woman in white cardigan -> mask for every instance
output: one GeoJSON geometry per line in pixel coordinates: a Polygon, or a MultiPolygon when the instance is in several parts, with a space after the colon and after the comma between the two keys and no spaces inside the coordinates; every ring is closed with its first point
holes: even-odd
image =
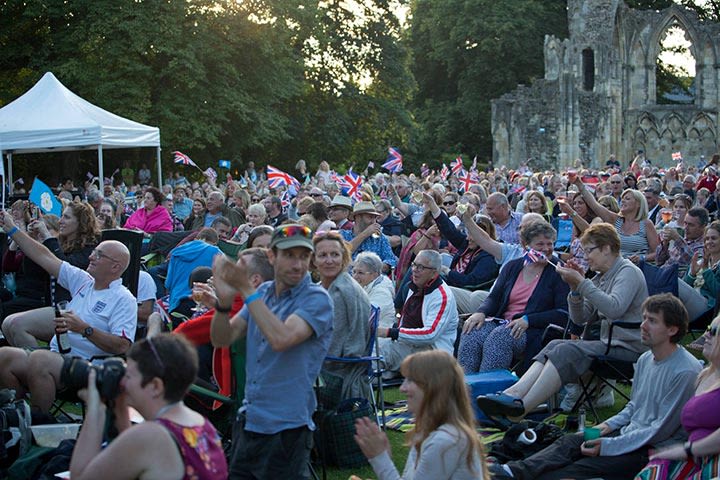
{"type": "Polygon", "coordinates": [[[489,479],[481,441],[475,430],[475,419],[470,406],[470,400],[462,370],[453,357],[443,350],[429,350],[410,355],[402,362],[401,371],[405,379],[400,389],[407,397],[408,409],[415,416],[415,427],[407,433],[410,451],[401,477],[391,459],[389,442],[385,433],[381,431],[375,422],[366,417],[357,420],[355,439],[380,480],[446,479],[463,480],[489,479]]]}

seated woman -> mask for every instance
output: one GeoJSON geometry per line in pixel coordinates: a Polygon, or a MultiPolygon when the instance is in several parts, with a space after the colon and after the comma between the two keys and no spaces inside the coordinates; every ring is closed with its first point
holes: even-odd
{"type": "Polygon", "coordinates": [[[717,406],[720,402],[720,343],[717,336],[720,325],[720,317],[716,317],[704,335],[705,339],[702,352],[709,364],[699,375],[695,394],[682,409],[681,422],[689,437],[687,442],[667,446],[651,455],[649,464],[636,476],[636,480],[656,479],[661,480],[708,480],[720,476],[720,411],[717,406]]]}
{"type": "MultiPolygon", "coordinates": [[[[430,212],[442,236],[450,242],[457,250],[453,258],[448,271],[443,276],[447,284],[460,289],[470,286],[475,286],[492,280],[497,276],[498,266],[493,256],[484,250],[471,238],[460,232],[450,220],[445,212],[440,209],[432,196],[424,192],[423,201],[425,209],[430,212]]],[[[495,240],[495,227],[488,217],[480,216],[477,223],[478,227],[485,231],[491,239],[495,240]]],[[[459,289],[453,289],[454,293],[459,289]]]]}
{"type": "Polygon", "coordinates": [[[116,228],[117,224],[116,219],[117,207],[113,201],[109,199],[104,199],[100,207],[99,211],[96,212],[96,216],[99,226],[100,230],[112,229],[116,228]]]}
{"type": "MultiPolygon", "coordinates": [[[[368,321],[370,314],[370,301],[364,290],[347,272],[352,258],[349,245],[336,230],[317,234],[313,238],[314,249],[311,265],[320,278],[320,283],[328,292],[333,301],[334,309],[333,334],[327,355],[339,357],[358,357],[367,354],[369,335],[368,321]]],[[[352,364],[327,361],[323,367],[323,371],[342,378],[342,391],[338,400],[357,397],[368,398],[371,394],[367,376],[367,365],[363,363],[352,364]]]]}
{"type": "Polygon", "coordinates": [[[568,214],[573,224],[572,237],[570,247],[570,251],[561,255],[561,259],[565,261],[572,259],[586,272],[588,267],[584,252],[582,249],[580,238],[582,234],[588,227],[592,221],[593,215],[590,211],[582,195],[575,195],[571,202],[572,204],[564,199],[558,197],[557,204],[562,212],[568,214]]]}
{"type": "Polygon", "coordinates": [[[477,312],[468,318],[463,326],[458,352],[459,363],[467,373],[510,367],[514,358],[524,356],[526,366],[541,347],[541,340],[546,327],[551,323],[564,327],[567,322],[567,303],[568,287],[547,259],[552,257],[556,233],[553,227],[545,222],[537,222],[521,230],[521,240],[525,248],[539,252],[546,257],[535,261],[529,261],[528,256],[510,261],[502,271],[490,293],[477,312]]]}
{"type": "Polygon", "coordinates": [[[242,244],[246,244],[251,231],[255,228],[259,226],[265,225],[267,217],[266,208],[260,203],[250,205],[247,209],[246,214],[247,223],[240,225],[236,230],[230,241],[242,244]]]}
{"type": "Polygon", "coordinates": [[[185,478],[212,479],[227,478],[228,469],[219,436],[209,420],[184,405],[183,398],[195,379],[197,368],[197,356],[194,347],[181,335],[161,334],[134,344],[129,351],[127,369],[121,383],[123,391],[114,402],[116,425],[120,435],[102,449],[107,406],[103,403],[96,386],[96,370],[91,368],[84,396],[87,406],[83,425],[72,455],[70,469],[72,478],[76,480],[104,478],[111,471],[113,478],[124,479],[151,478],[185,478]],[[134,407],[147,421],[131,427],[127,406],[134,407]]]}
{"type": "Polygon", "coordinates": [[[704,242],[704,253],[695,252],[690,263],[688,271],[683,279],[688,284],[700,293],[705,299],[707,303],[707,308],[714,308],[716,304],[716,300],[720,289],[720,221],[715,220],[709,224],[705,231],[704,242]]]}
{"type": "MultiPolygon", "coordinates": [[[[382,274],[383,267],[383,263],[379,256],[373,252],[366,251],[358,254],[353,264],[352,272],[352,276],[363,288],[368,295],[371,304],[380,309],[380,315],[378,327],[386,329],[392,327],[396,320],[396,312],[394,304],[394,297],[395,291],[393,283],[388,276],[382,274]]],[[[377,343],[381,344],[390,342],[390,338],[379,338],[377,343]]]]}
{"type": "Polygon", "coordinates": [[[544,219],[550,223],[552,220],[552,212],[549,212],[547,198],[540,191],[532,190],[525,195],[524,202],[524,213],[539,213],[544,219]]]}
{"type": "Polygon", "coordinates": [[[659,240],[654,224],[648,218],[648,209],[647,202],[643,194],[636,190],[626,189],[621,196],[620,213],[615,213],[602,206],[587,189],[579,176],[575,179],[575,183],[587,204],[602,220],[615,226],[621,241],[621,254],[635,263],[642,261],[653,261],[659,240]]]}
{"type": "Polygon", "coordinates": [[[475,419],[471,408],[462,370],[451,355],[441,350],[430,350],[409,355],[402,363],[401,370],[405,379],[399,390],[407,396],[408,410],[414,415],[415,425],[407,434],[410,451],[401,478],[390,456],[390,445],[386,435],[373,420],[366,417],[357,420],[355,439],[380,480],[406,478],[444,480],[477,480],[490,479],[484,459],[483,447],[475,430],[475,419]]]}
{"type": "MultiPolygon", "coordinates": [[[[557,272],[572,290],[568,297],[569,317],[575,324],[582,325],[598,323],[602,326],[600,340],[553,340],[533,358],[534,362],[518,382],[499,395],[489,395],[478,397],[478,405],[487,413],[498,413],[521,417],[530,412],[560,389],[562,385],[575,382],[588,370],[592,361],[591,355],[604,354],[607,348],[609,324],[617,321],[630,322],[640,324],[642,320],[642,303],[648,297],[647,285],[642,272],[630,260],[620,257],[620,238],[613,226],[603,223],[590,226],[582,236],[581,241],[590,269],[599,273],[591,280],[586,279],[580,268],[573,261],[569,261],[566,267],[557,266],[557,272]]],[[[621,360],[635,361],[646,348],[641,344],[640,329],[625,329],[614,328],[609,355],[621,360]]]]}
{"type": "MultiPolygon", "coordinates": [[[[22,254],[15,242],[11,242],[2,263],[5,268],[13,264],[20,273],[17,278],[17,286],[15,298],[2,304],[2,312],[5,317],[2,323],[2,330],[10,345],[20,347],[38,347],[38,340],[49,341],[55,333],[53,302],[70,301],[70,293],[55,283],[41,267],[22,254]]],[[[34,220],[29,223],[27,230],[29,235],[45,245],[60,259],[84,270],[89,266],[89,256],[97,244],[100,236],[94,211],[88,203],[71,202],[64,210],[58,224],[58,231],[49,230],[44,220],[34,220]]]]}
{"type": "Polygon", "coordinates": [[[173,222],[168,210],[162,207],[163,195],[156,187],[149,187],[146,192],[143,198],[143,206],[135,211],[128,219],[125,223],[124,228],[141,231],[147,235],[160,231],[164,231],[169,232],[173,231],[173,222]]]}
{"type": "Polygon", "coordinates": [[[184,229],[187,231],[193,230],[193,225],[201,221],[204,217],[207,211],[206,202],[202,197],[202,193],[200,190],[200,197],[193,200],[193,205],[191,213],[184,222],[184,229]]]}

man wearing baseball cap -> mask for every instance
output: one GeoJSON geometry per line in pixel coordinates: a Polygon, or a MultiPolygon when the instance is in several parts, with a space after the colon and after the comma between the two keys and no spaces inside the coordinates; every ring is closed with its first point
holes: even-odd
{"type": "Polygon", "coordinates": [[[312,431],[316,427],[311,419],[317,403],[312,386],[319,373],[332,336],[333,304],[325,289],[313,283],[308,272],[313,249],[311,229],[303,225],[288,224],[275,227],[267,257],[274,268],[274,280],[263,283],[256,289],[252,286],[244,256],[236,264],[222,255],[215,257],[213,275],[217,298],[216,311],[211,324],[211,340],[215,347],[230,346],[237,338],[247,337],[245,397],[233,429],[233,451],[230,463],[230,478],[309,478],[309,460],[312,431]],[[237,293],[244,299],[244,307],[230,319],[228,314],[237,293]]]}

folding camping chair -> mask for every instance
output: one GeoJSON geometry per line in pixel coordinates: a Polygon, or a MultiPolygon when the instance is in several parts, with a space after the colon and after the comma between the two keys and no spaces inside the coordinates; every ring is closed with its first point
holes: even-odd
{"type": "Polygon", "coordinates": [[[380,315],[380,308],[371,304],[371,312],[368,321],[370,334],[365,355],[360,357],[347,357],[325,356],[326,361],[342,363],[367,363],[367,373],[370,382],[371,396],[370,400],[376,415],[376,420],[383,429],[385,428],[384,397],[382,375],[382,367],[381,362],[383,358],[381,355],[374,355],[372,350],[378,350],[378,345],[377,332],[380,315]],[[377,385],[377,396],[373,390],[373,380],[377,385]],[[373,368],[373,361],[375,365],[373,368]]]}

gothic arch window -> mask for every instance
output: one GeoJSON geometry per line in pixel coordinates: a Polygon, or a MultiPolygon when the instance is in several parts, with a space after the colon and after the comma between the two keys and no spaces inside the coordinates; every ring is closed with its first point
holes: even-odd
{"type": "Polygon", "coordinates": [[[658,54],[656,60],[656,104],[694,104],[696,95],[695,76],[696,59],[693,54],[693,46],[685,28],[676,20],[671,22],[660,37],[659,42],[658,54]]]}
{"type": "Polygon", "coordinates": [[[591,48],[587,48],[582,51],[583,86],[583,90],[588,91],[594,91],[595,71],[595,65],[594,52],[591,48]]]}

